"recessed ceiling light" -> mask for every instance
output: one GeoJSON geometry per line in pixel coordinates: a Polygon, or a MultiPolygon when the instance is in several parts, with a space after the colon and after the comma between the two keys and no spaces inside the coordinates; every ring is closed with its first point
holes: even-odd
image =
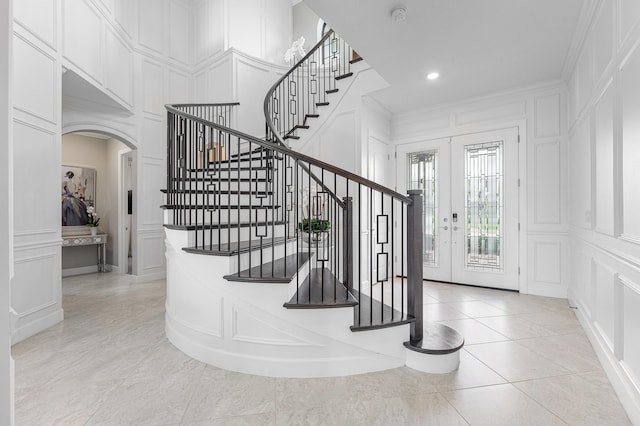
{"type": "Polygon", "coordinates": [[[427,74],[426,77],[429,80],[434,80],[439,78],[439,73],[437,72],[431,72],[427,74]]]}

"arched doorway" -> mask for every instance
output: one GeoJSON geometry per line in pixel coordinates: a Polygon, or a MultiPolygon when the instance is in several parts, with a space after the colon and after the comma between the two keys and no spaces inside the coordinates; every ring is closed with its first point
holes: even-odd
{"type": "MultiPolygon", "coordinates": [[[[107,243],[102,252],[98,251],[98,262],[96,262],[96,252],[85,247],[68,247],[63,250],[62,263],[62,277],[94,272],[102,269],[100,261],[104,262],[106,271],[127,274],[136,274],[136,219],[135,198],[137,145],[129,137],[116,130],[96,125],[84,125],[63,128],[62,147],[63,184],[65,178],[64,167],[82,166],[96,175],[94,198],[86,203],[93,204],[96,213],[100,220],[98,228],[100,235],[105,235],[107,243]],[[102,260],[100,254],[105,255],[102,260]]],[[[77,232],[72,228],[63,226],[62,235],[77,232]]],[[[84,169],[71,168],[76,171],[84,169]]]]}

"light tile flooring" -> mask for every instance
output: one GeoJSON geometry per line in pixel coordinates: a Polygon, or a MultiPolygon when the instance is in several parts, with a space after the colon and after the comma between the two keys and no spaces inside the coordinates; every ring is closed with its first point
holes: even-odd
{"type": "Polygon", "coordinates": [[[133,285],[128,275],[98,274],[63,279],[65,321],[14,346],[16,389],[16,425],[78,424],[193,425],[293,424],[398,425],[407,424],[470,425],[622,425],[630,423],[567,301],[523,295],[517,293],[435,283],[424,283],[425,317],[457,328],[467,338],[458,372],[436,376],[403,368],[362,375],[322,379],[284,379],[260,377],[229,372],[192,360],[173,347],[164,336],[165,281],[133,285]]]}

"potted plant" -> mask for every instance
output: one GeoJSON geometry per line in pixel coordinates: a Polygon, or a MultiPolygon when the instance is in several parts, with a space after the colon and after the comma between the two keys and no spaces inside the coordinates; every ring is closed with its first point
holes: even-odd
{"type": "Polygon", "coordinates": [[[307,218],[304,218],[303,221],[298,223],[298,228],[302,233],[303,238],[306,243],[312,242],[317,243],[324,239],[327,233],[331,228],[331,223],[329,220],[325,220],[316,218],[311,219],[307,218]]]}
{"type": "Polygon", "coordinates": [[[87,208],[87,226],[89,227],[91,235],[97,235],[98,227],[99,221],[100,223],[100,218],[95,211],[95,208],[92,206],[88,207],[87,208]]]}

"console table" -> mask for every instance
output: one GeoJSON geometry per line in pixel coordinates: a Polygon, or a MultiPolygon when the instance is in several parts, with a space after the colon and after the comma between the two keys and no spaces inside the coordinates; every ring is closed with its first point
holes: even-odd
{"type": "Polygon", "coordinates": [[[86,246],[97,245],[98,251],[98,272],[105,272],[106,256],[106,252],[107,234],[99,234],[94,236],[90,235],[67,236],[63,238],[62,247],[67,247],[86,246]]]}

